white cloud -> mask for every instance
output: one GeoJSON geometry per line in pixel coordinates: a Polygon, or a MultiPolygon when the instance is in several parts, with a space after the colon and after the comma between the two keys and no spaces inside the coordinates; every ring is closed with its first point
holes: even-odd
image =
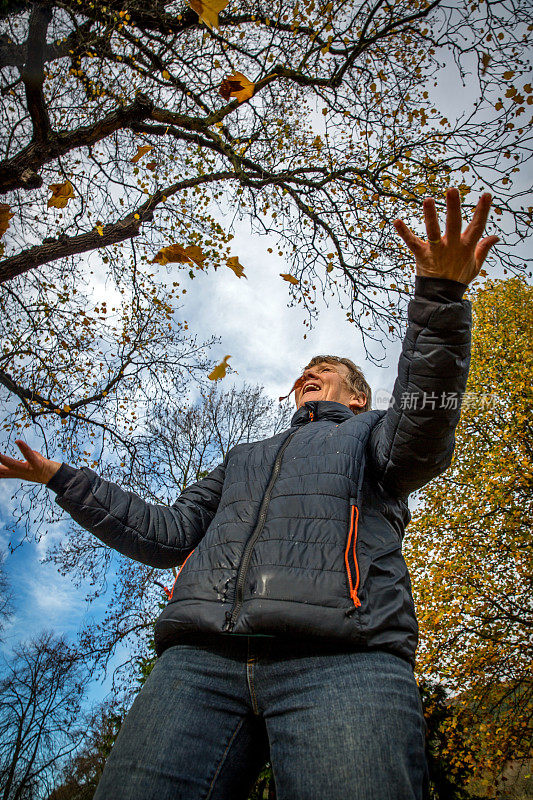
{"type": "Polygon", "coordinates": [[[399,351],[399,342],[385,342],[385,370],[368,360],[360,336],[355,327],[346,321],[345,313],[333,300],[328,308],[322,300],[318,319],[311,330],[304,326],[305,313],[298,307],[288,308],[289,284],[279,277],[279,273],[288,271],[289,267],[281,258],[266,252],[272,240],[250,234],[243,225],[237,225],[231,255],[238,255],[248,277],[239,279],[230,270],[222,267],[207,274],[200,273],[188,284],[184,311],[190,327],[202,339],[216,334],[222,340],[212,351],[212,358],[218,361],[228,354],[232,356],[229,364],[239,373],[226,381],[261,383],[273,397],[287,394],[296,376],[314,354],[325,353],[350,357],[361,367],[372,385],[391,389],[399,351]]]}

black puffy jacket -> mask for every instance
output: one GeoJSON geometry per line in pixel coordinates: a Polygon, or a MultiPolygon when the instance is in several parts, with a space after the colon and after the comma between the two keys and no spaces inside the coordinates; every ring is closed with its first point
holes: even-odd
{"type": "Polygon", "coordinates": [[[413,662],[417,641],[417,626],[409,577],[402,553],[403,532],[410,518],[406,497],[449,466],[454,446],[454,430],[460,414],[457,401],[464,392],[468,370],[471,320],[469,302],[461,300],[464,286],[452,281],[417,278],[415,297],[409,304],[409,321],[393,395],[394,401],[387,411],[369,411],[355,415],[344,405],[329,401],[307,402],[294,414],[290,429],[264,441],[240,444],[231,449],[224,462],[202,480],[186,489],[171,507],[150,504],[85,468],[75,469],[65,463],[47,485],[58,493],[57,502],[82,526],[125,555],[154,567],[169,568],[186,560],[177,577],[169,602],[156,623],[156,646],[159,653],[189,632],[283,636],[340,640],[355,648],[368,647],[387,649],[413,662]]]}

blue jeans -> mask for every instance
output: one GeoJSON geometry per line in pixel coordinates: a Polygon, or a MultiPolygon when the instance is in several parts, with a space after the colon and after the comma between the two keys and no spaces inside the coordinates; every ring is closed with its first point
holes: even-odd
{"type": "Polygon", "coordinates": [[[419,695],[412,667],[398,656],[380,651],[358,652],[325,644],[252,637],[220,636],[173,646],[162,654],[124,721],[93,800],[245,800],[263,764],[271,760],[278,800],[418,800],[424,796],[427,777],[424,749],[424,723],[419,695]]]}

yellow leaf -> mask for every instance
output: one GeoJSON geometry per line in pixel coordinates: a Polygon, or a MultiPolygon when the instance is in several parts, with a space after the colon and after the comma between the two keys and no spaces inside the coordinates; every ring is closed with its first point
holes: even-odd
{"type": "Polygon", "coordinates": [[[228,361],[231,357],[230,355],[226,355],[221,363],[217,365],[209,375],[208,378],[213,381],[221,379],[226,376],[226,372],[228,365],[228,361]]]}
{"type": "Polygon", "coordinates": [[[239,278],[244,277],[244,278],[248,277],[244,274],[244,268],[239,262],[238,257],[234,256],[236,257],[231,257],[227,258],[226,264],[235,274],[239,278]]]}
{"type": "Polygon", "coordinates": [[[196,245],[190,245],[185,248],[185,253],[188,259],[196,263],[199,267],[203,269],[205,257],[200,247],[196,245]]]}
{"type": "Polygon", "coordinates": [[[72,184],[68,180],[61,184],[54,184],[48,185],[52,192],[52,196],[48,200],[47,207],[65,208],[68,202],[68,201],[74,197],[74,190],[72,184]]]}
{"type": "Polygon", "coordinates": [[[293,276],[289,274],[286,274],[280,273],[280,276],[286,281],[296,286],[299,282],[299,280],[293,276]]]}
{"type": "Polygon", "coordinates": [[[130,159],[130,163],[136,163],[147,153],[151,151],[154,147],[147,145],[139,146],[136,155],[130,159]]]}
{"type": "Polygon", "coordinates": [[[234,74],[226,77],[220,86],[219,93],[226,101],[233,96],[241,103],[249,99],[253,96],[255,88],[255,84],[247,79],[241,72],[235,72],[234,74]]]}
{"type": "Polygon", "coordinates": [[[8,204],[0,203],[0,236],[4,236],[3,235],[7,230],[10,225],[10,219],[15,215],[11,211],[10,205],[8,204]]]}
{"type": "Polygon", "coordinates": [[[230,0],[188,0],[188,6],[198,14],[200,20],[202,21],[211,29],[219,27],[218,18],[218,14],[225,8],[229,1],[230,0]]]}
{"type": "Polygon", "coordinates": [[[162,77],[166,80],[170,79],[170,75],[168,71],[167,70],[163,70],[161,74],[162,74],[162,77]]]}
{"type": "Polygon", "coordinates": [[[103,225],[99,224],[97,226],[96,224],[96,229],[101,237],[102,235],[103,237],[103,225]]]}
{"type": "Polygon", "coordinates": [[[156,255],[151,263],[159,263],[163,265],[171,262],[176,263],[187,263],[194,262],[202,269],[205,258],[200,247],[195,245],[184,247],[179,244],[174,244],[167,247],[162,248],[156,255]]]}

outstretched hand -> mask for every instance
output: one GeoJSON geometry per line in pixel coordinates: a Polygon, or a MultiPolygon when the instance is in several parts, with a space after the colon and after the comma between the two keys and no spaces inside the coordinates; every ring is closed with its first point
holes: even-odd
{"type": "Polygon", "coordinates": [[[61,464],[46,458],[41,454],[31,448],[22,440],[16,440],[16,444],[22,453],[25,459],[24,461],[19,460],[0,454],[0,478],[16,478],[30,481],[38,483],[46,484],[58,470],[61,464]]]}
{"type": "Polygon", "coordinates": [[[445,233],[442,237],[433,197],[425,198],[423,202],[424,217],[428,242],[424,242],[400,219],[393,221],[396,230],[416,259],[416,273],[421,276],[445,278],[468,284],[474,280],[491,248],[500,238],[496,236],[489,236],[481,239],[486,225],[492,200],[490,192],[482,194],[476,206],[472,219],[463,232],[462,229],[461,204],[459,192],[456,188],[448,188],[446,195],[447,212],[445,233]]]}

